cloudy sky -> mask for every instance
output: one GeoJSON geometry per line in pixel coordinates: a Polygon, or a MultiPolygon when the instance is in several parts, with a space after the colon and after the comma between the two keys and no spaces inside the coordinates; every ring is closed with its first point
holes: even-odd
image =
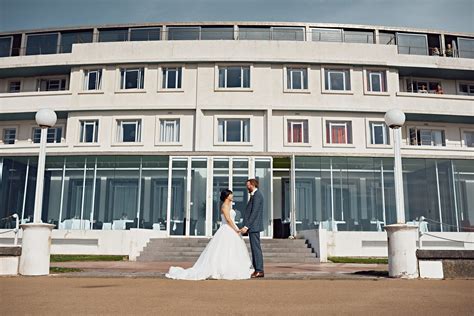
{"type": "Polygon", "coordinates": [[[0,32],[24,29],[71,26],[127,23],[182,21],[285,21],[308,22],[331,22],[353,24],[367,24],[391,26],[404,26],[466,32],[474,32],[474,0],[238,0],[69,0],[0,0],[0,32]]]}

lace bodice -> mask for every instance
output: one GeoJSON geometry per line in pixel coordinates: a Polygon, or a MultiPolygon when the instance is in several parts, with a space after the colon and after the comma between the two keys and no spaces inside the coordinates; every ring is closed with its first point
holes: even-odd
{"type": "MultiPolygon", "coordinates": [[[[235,222],[236,213],[234,209],[231,209],[230,214],[231,219],[235,222]]],[[[222,224],[227,224],[227,220],[225,218],[223,214],[221,214],[222,224]]]]}

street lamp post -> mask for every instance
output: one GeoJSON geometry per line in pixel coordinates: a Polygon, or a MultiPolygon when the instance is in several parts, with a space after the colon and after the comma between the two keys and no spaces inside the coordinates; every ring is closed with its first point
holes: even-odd
{"type": "Polygon", "coordinates": [[[22,241],[22,253],[20,259],[19,273],[23,275],[45,275],[49,274],[51,235],[51,231],[55,225],[42,223],[41,218],[43,199],[46,150],[47,136],[47,129],[55,125],[57,117],[55,112],[49,109],[42,109],[37,112],[35,118],[37,123],[41,129],[40,147],[37,170],[37,177],[36,184],[33,223],[24,224],[20,225],[23,230],[22,241]]]}
{"type": "Polygon", "coordinates": [[[418,275],[417,268],[416,249],[417,227],[413,225],[406,225],[405,220],[403,181],[402,164],[400,147],[401,139],[401,128],[405,122],[405,114],[401,111],[397,109],[392,109],[385,113],[385,122],[393,131],[394,157],[394,176],[396,208],[397,223],[385,226],[387,232],[388,244],[388,254],[389,276],[399,278],[416,278],[418,275]]]}

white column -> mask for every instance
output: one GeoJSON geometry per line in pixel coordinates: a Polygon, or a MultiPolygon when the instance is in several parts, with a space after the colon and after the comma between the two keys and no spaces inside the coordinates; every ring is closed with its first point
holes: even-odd
{"type": "Polygon", "coordinates": [[[394,162],[394,177],[396,205],[397,223],[400,224],[405,224],[404,194],[403,189],[403,182],[402,165],[400,145],[401,141],[401,128],[394,128],[394,149],[395,153],[394,162]]]}
{"type": "Polygon", "coordinates": [[[43,199],[44,182],[45,164],[45,151],[47,136],[47,128],[41,128],[40,147],[38,162],[37,171],[37,176],[35,196],[34,212],[33,223],[42,223],[41,218],[43,199]]]}

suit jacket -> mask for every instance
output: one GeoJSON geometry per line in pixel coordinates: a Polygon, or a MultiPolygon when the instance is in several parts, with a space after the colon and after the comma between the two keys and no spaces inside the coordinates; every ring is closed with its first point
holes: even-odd
{"type": "Polygon", "coordinates": [[[263,195],[260,190],[257,190],[248,202],[244,215],[243,225],[248,227],[249,232],[260,232],[264,230],[263,219],[264,200],[263,195]]]}

